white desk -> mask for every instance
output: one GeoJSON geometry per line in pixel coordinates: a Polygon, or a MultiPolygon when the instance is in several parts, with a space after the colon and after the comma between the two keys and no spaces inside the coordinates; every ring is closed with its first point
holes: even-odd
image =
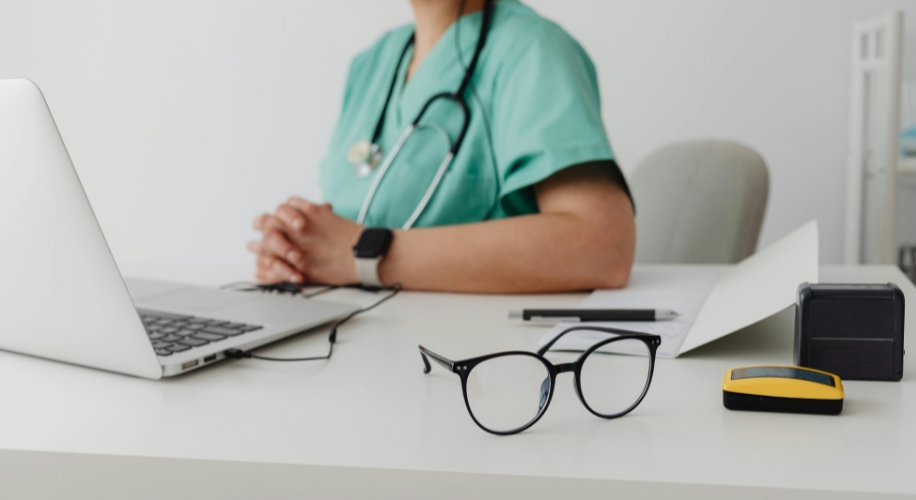
{"type": "MultiPolygon", "coordinates": [[[[512,437],[491,436],[475,426],[464,407],[458,376],[437,368],[423,376],[418,343],[455,359],[508,349],[533,349],[545,328],[507,321],[507,310],[538,306],[575,306],[585,294],[525,296],[479,296],[404,292],[400,297],[342,327],[332,362],[282,364],[248,360],[228,362],[174,379],[155,382],[0,352],[0,497],[81,495],[87,498],[227,497],[232,498],[463,498],[503,496],[507,498],[631,498],[635,497],[744,498],[876,498],[878,492],[916,495],[916,365],[912,355],[906,360],[904,379],[900,383],[847,382],[844,413],[837,417],[730,412],[721,403],[721,378],[727,367],[755,363],[790,363],[794,313],[790,310],[675,360],[659,360],[650,392],[639,408],[622,419],[607,421],[591,416],[575,397],[571,375],[560,382],[548,413],[530,430],[512,437]]],[[[821,282],[896,282],[908,297],[907,337],[913,340],[915,288],[893,267],[823,267],[821,282]]],[[[128,275],[216,284],[246,278],[245,269],[198,269],[163,266],[123,266],[128,275]]],[[[305,334],[263,350],[276,355],[306,355],[326,350],[326,335],[305,334]]],[[[376,297],[345,289],[326,297],[368,303],[376,297]]]]}

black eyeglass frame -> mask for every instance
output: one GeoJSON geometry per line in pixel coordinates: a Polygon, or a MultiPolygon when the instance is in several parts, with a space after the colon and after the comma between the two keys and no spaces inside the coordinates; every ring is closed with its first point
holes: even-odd
{"type": "Polygon", "coordinates": [[[424,364],[424,374],[430,373],[431,367],[428,357],[450,371],[459,375],[462,385],[462,391],[467,410],[473,421],[484,431],[498,435],[509,435],[519,433],[533,426],[544,414],[552,401],[557,375],[566,372],[574,372],[576,394],[579,399],[589,412],[598,417],[606,419],[620,418],[633,410],[641,403],[648,391],[653,376],[657,350],[661,343],[661,337],[658,335],[613,328],[592,326],[576,326],[563,331],[535,353],[527,351],[508,351],[457,361],[450,360],[425,348],[421,344],[419,348],[424,364]],[[473,368],[481,363],[495,358],[520,355],[533,357],[542,363],[548,371],[550,379],[549,395],[546,402],[535,417],[522,427],[506,431],[499,431],[487,428],[475,417],[469,402],[467,392],[467,379],[473,368]],[[649,368],[645,385],[640,395],[632,405],[623,411],[613,414],[602,414],[590,407],[583,395],[581,384],[581,373],[585,360],[593,353],[602,347],[626,339],[633,339],[641,341],[647,346],[649,353],[649,368]],[[554,364],[545,358],[544,354],[562,337],[571,332],[584,330],[601,332],[618,335],[594,344],[575,361],[568,363],[554,364]]]}

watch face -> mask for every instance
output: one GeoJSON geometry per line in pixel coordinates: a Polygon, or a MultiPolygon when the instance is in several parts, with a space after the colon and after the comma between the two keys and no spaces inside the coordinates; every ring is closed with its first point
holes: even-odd
{"type": "Polygon", "coordinates": [[[392,233],[390,229],[374,228],[366,228],[363,232],[357,244],[354,248],[354,255],[358,258],[375,258],[384,256],[390,246],[392,239],[392,233]]]}

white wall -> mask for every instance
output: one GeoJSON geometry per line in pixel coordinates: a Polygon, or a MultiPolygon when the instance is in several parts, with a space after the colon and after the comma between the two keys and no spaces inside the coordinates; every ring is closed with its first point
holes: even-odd
{"type": "MultiPolygon", "coordinates": [[[[243,1],[0,0],[0,78],[26,77],[36,81],[43,90],[115,254],[121,261],[224,263],[249,261],[243,244],[254,235],[248,223],[292,193],[318,199],[316,164],[324,153],[340,103],[343,82],[350,58],[389,28],[411,20],[407,0],[243,1]]],[[[903,8],[909,17],[907,78],[916,79],[916,3],[912,0],[564,0],[531,0],[527,3],[570,30],[587,48],[599,69],[607,127],[623,168],[629,171],[656,146],[688,138],[731,138],[748,144],[764,156],[771,168],[771,194],[761,242],[764,246],[811,218],[820,220],[822,262],[842,261],[844,191],[851,23],[903,8]]]]}

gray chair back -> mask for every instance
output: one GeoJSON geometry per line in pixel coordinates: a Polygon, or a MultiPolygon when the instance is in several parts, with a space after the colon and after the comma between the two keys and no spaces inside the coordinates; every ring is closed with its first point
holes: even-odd
{"type": "Polygon", "coordinates": [[[637,245],[635,262],[642,264],[728,264],[738,262],[755,252],[768,198],[768,172],[764,160],[754,151],[740,144],[724,141],[693,141],[669,145],[655,151],[641,163],[630,177],[629,185],[636,204],[637,245]]]}

